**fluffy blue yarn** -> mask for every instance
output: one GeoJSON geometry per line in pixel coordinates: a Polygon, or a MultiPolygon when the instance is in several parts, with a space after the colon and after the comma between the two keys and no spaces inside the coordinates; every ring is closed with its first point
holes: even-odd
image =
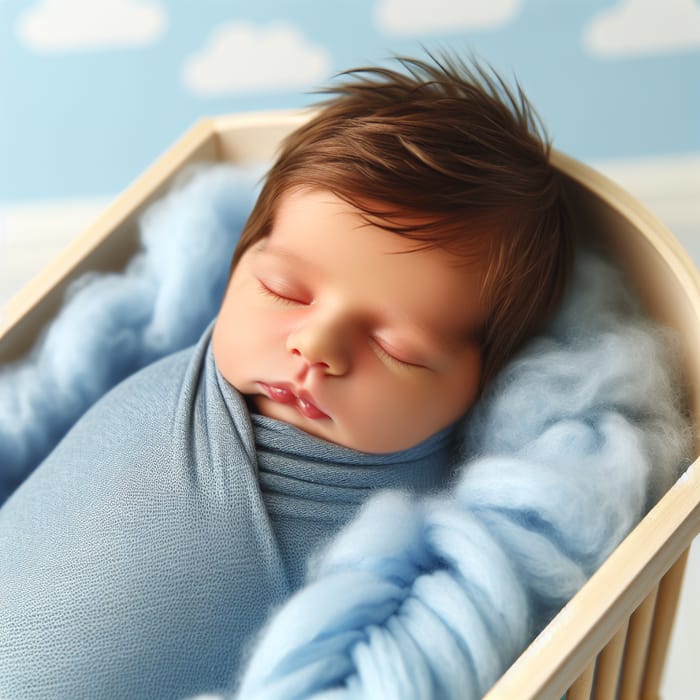
{"type": "Polygon", "coordinates": [[[690,431],[683,412],[670,335],[642,318],[615,270],[596,257],[581,254],[571,292],[553,324],[503,371],[465,424],[462,465],[453,486],[441,495],[420,499],[398,492],[381,493],[368,502],[359,516],[319,557],[307,586],[286,602],[261,636],[236,697],[272,700],[311,698],[461,699],[482,697],[556,611],[567,602],[680,473],[690,452],[690,431]]]}
{"type": "MultiPolygon", "coordinates": [[[[312,564],[308,584],[280,609],[258,639],[241,683],[232,691],[237,697],[291,700],[295,698],[476,698],[483,695],[538,631],[576,591],[678,475],[690,450],[690,431],[684,415],[670,336],[645,319],[613,268],[592,255],[580,255],[573,287],[554,323],[501,373],[464,425],[460,471],[447,491],[424,499],[392,490],[378,494],[312,564]]],[[[210,169],[158,203],[141,219],[144,250],[122,275],[93,276],[73,288],[64,309],[32,356],[0,373],[0,502],[35,467],[77,418],[110,387],[151,360],[193,343],[214,315],[226,280],[231,250],[255,197],[255,173],[224,166],[210,169]]]]}
{"type": "Polygon", "coordinates": [[[135,257],[123,274],[86,275],[70,288],[64,307],[29,358],[0,369],[0,505],[15,487],[36,467],[88,407],[122,379],[156,359],[194,343],[217,312],[228,274],[229,262],[239,234],[254,201],[261,168],[242,169],[229,166],[208,166],[201,175],[189,170],[181,178],[174,190],[146,211],[140,222],[143,251],[135,257]]]}

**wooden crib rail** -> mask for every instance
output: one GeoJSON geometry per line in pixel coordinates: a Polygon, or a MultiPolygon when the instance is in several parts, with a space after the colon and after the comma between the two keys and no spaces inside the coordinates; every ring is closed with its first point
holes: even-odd
{"type": "Polygon", "coordinates": [[[700,459],[692,465],[657,505],[621,544],[574,598],[562,610],[486,695],[484,700],[557,700],[566,694],[567,699],[620,697],[626,700],[658,697],[658,691],[688,548],[700,528],[700,459]]]}
{"type": "Polygon", "coordinates": [[[663,667],[688,554],[686,550],[630,617],[624,621],[614,636],[567,691],[566,700],[658,700],[663,667]]]}

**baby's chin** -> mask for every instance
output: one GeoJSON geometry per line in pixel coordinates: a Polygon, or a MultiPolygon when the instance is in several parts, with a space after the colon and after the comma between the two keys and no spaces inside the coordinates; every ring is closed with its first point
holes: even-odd
{"type": "Polygon", "coordinates": [[[333,422],[331,418],[327,417],[311,418],[303,415],[297,407],[291,404],[280,404],[263,395],[256,395],[249,398],[256,411],[262,415],[283,422],[301,430],[304,432],[332,443],[341,444],[338,440],[333,438],[333,422]]]}
{"type": "Polygon", "coordinates": [[[328,417],[316,419],[309,418],[301,414],[294,406],[287,404],[280,404],[263,395],[257,395],[248,397],[258,413],[265,416],[288,424],[314,437],[329,443],[367,454],[389,454],[403,451],[412,448],[430,436],[424,436],[417,440],[405,434],[391,437],[387,435],[385,431],[368,433],[357,429],[353,430],[328,417]]]}

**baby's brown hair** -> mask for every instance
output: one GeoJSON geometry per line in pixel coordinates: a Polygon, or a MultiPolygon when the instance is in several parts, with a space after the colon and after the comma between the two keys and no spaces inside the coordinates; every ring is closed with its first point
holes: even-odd
{"type": "Polygon", "coordinates": [[[484,293],[489,312],[480,336],[482,351],[482,388],[515,351],[549,319],[561,299],[572,265],[574,245],[559,173],[549,162],[550,144],[539,118],[518,85],[514,92],[494,71],[450,57],[431,57],[429,61],[400,57],[398,70],[380,67],[360,68],[341,73],[342,82],[321,92],[330,96],[312,118],[287,137],[242,233],[232,264],[253,244],[271,232],[278,201],[285,192],[304,187],[328,190],[361,211],[370,223],[416,240],[417,248],[438,247],[454,252],[468,264],[486,260],[484,293]]]}

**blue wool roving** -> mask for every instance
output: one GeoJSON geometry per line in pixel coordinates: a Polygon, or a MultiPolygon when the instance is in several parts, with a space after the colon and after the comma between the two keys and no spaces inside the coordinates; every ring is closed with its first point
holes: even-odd
{"type": "Polygon", "coordinates": [[[0,505],[47,454],[88,407],[122,379],[156,359],[194,343],[217,312],[228,274],[229,262],[239,234],[254,201],[261,169],[210,165],[200,174],[187,170],[173,191],[147,210],[140,223],[143,248],[123,274],[86,275],[71,287],[63,309],[29,358],[0,369],[0,505]]]}
{"type": "MultiPolygon", "coordinates": [[[[554,322],[505,367],[460,427],[460,450],[455,478],[443,491],[425,497],[396,490],[380,491],[309,565],[308,582],[275,613],[251,650],[243,677],[232,681],[230,693],[242,699],[349,698],[411,699],[480,698],[549,619],[579,588],[680,473],[691,450],[672,336],[645,318],[613,266],[588,253],[580,253],[569,294],[554,322]]],[[[65,306],[32,356],[0,373],[0,502],[36,466],[80,415],[115,383],[151,361],[195,342],[217,311],[236,238],[253,203],[258,173],[222,166],[205,170],[151,208],[142,218],[143,251],[122,275],[91,276],[74,287],[65,306]]],[[[231,570],[231,591],[242,573],[231,570]]],[[[228,659],[231,651],[223,648],[217,658],[228,659]]]]}
{"type": "Polygon", "coordinates": [[[568,601],[679,474],[690,451],[690,432],[683,410],[670,335],[643,318],[615,270],[595,256],[580,254],[571,291],[549,331],[531,343],[499,376],[464,424],[460,470],[452,487],[438,496],[416,498],[401,492],[379,493],[315,561],[308,584],[285,604],[261,636],[236,697],[275,699],[315,698],[458,699],[481,697],[564,603],[568,601]]]}

